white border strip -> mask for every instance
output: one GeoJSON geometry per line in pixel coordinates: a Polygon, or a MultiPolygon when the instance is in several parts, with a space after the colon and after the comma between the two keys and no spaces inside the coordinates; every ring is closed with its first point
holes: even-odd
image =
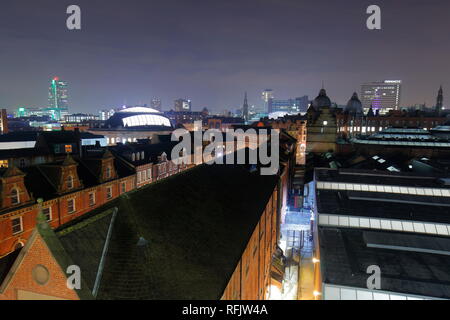
{"type": "Polygon", "coordinates": [[[324,190],[338,190],[355,191],[374,192],[385,193],[404,194],[425,196],[444,197],[450,197],[450,189],[434,188],[421,188],[401,186],[387,185],[364,184],[360,184],[341,182],[330,182],[318,181],[316,188],[324,190]]]}
{"type": "Polygon", "coordinates": [[[409,221],[405,220],[389,219],[366,217],[340,215],[326,214],[319,214],[318,223],[319,226],[343,227],[350,228],[359,228],[381,230],[405,232],[436,235],[443,236],[450,236],[450,224],[442,224],[419,221],[409,221]]]}
{"type": "Polygon", "coordinates": [[[323,296],[322,300],[446,300],[440,298],[425,296],[393,292],[389,291],[377,290],[368,290],[370,289],[351,287],[334,285],[325,283],[322,283],[323,296]]]}

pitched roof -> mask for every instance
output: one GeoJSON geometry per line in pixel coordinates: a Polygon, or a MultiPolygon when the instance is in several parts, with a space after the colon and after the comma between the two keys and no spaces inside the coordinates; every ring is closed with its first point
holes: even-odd
{"type": "Polygon", "coordinates": [[[150,185],[120,198],[56,231],[66,250],[72,252],[75,263],[86,266],[88,271],[87,282],[92,284],[92,270],[95,270],[99,249],[102,244],[106,225],[108,221],[105,217],[80,226],[88,217],[95,217],[109,208],[118,207],[118,212],[105,262],[102,280],[98,295],[98,299],[216,299],[220,298],[278,181],[278,176],[262,176],[257,172],[250,172],[244,165],[203,165],[150,185]],[[67,228],[76,228],[76,231],[64,233],[67,228]]]}

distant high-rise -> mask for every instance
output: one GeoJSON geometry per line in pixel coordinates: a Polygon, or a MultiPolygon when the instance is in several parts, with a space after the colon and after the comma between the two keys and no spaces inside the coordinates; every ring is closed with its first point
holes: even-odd
{"type": "Polygon", "coordinates": [[[274,95],[272,89],[267,89],[263,91],[262,95],[262,99],[264,103],[264,111],[268,113],[272,113],[274,111],[272,110],[273,104],[274,95]]]}
{"type": "Polygon", "coordinates": [[[401,80],[385,80],[381,82],[376,82],[366,83],[361,86],[361,100],[365,114],[369,110],[372,105],[373,112],[379,111],[380,114],[384,114],[391,110],[399,110],[400,108],[401,80]]]}
{"type": "Polygon", "coordinates": [[[272,103],[271,108],[272,112],[284,112],[290,114],[296,114],[307,111],[309,100],[308,96],[304,96],[302,97],[298,97],[294,99],[281,100],[277,99],[272,99],[272,103]]]}
{"type": "Polygon", "coordinates": [[[161,99],[157,98],[153,98],[151,101],[151,108],[159,111],[162,111],[162,103],[161,99]]]}
{"type": "Polygon", "coordinates": [[[178,99],[176,100],[175,101],[175,111],[181,112],[182,111],[191,111],[192,107],[191,100],[182,99],[178,99]]]}
{"type": "Polygon", "coordinates": [[[438,92],[436,107],[436,111],[437,113],[441,113],[443,109],[443,90],[441,85],[440,88],[438,92]]]}
{"type": "Polygon", "coordinates": [[[1,134],[5,134],[9,132],[8,127],[7,110],[5,109],[0,109],[0,132],[1,134]]]}
{"type": "Polygon", "coordinates": [[[245,92],[245,95],[243,107],[243,115],[244,121],[248,121],[249,119],[249,109],[247,96],[247,92],[245,92]]]}
{"type": "Polygon", "coordinates": [[[51,80],[49,91],[49,108],[52,110],[51,115],[54,120],[61,120],[64,115],[68,114],[68,86],[66,81],[63,81],[56,77],[51,80]]]}

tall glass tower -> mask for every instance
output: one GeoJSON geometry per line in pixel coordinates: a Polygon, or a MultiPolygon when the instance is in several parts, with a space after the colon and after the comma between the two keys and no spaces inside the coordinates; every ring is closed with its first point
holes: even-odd
{"type": "Polygon", "coordinates": [[[61,120],[65,114],[68,114],[68,86],[66,81],[63,81],[56,77],[51,80],[49,91],[49,108],[48,112],[52,115],[50,116],[55,120],[61,120]]]}

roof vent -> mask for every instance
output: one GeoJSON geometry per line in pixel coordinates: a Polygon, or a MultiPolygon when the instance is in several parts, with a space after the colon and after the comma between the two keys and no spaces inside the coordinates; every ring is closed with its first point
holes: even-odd
{"type": "Polygon", "coordinates": [[[146,238],[140,237],[137,243],[137,246],[140,247],[144,247],[148,245],[149,243],[150,242],[145,239],[146,238]]]}

